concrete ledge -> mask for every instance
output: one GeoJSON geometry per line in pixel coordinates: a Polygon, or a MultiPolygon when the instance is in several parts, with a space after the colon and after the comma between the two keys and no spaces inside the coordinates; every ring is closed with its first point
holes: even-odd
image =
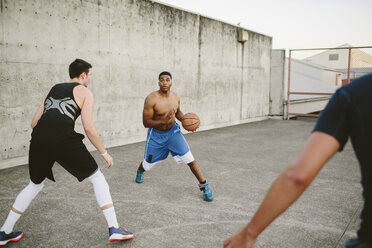
{"type": "Polygon", "coordinates": [[[14,167],[27,164],[28,162],[28,156],[23,157],[13,158],[8,160],[4,160],[0,161],[0,170],[2,169],[11,168],[9,167],[14,167]]]}
{"type": "MultiPolygon", "coordinates": [[[[331,97],[321,97],[317,98],[312,98],[304,99],[292,100],[290,101],[289,112],[292,113],[301,113],[305,114],[317,112],[322,111],[328,102],[330,98],[331,97]]],[[[286,109],[286,102],[284,108],[286,109]]]]}

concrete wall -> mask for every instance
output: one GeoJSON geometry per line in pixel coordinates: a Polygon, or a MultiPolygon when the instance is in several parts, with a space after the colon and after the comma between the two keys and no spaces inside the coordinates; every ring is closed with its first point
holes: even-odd
{"type": "Polygon", "coordinates": [[[284,112],[283,106],[284,95],[285,61],[286,57],[285,56],[285,50],[272,50],[271,57],[271,68],[270,91],[270,115],[275,116],[283,116],[284,112]]]}
{"type": "MultiPolygon", "coordinates": [[[[264,119],[269,115],[269,106],[271,37],[249,31],[249,41],[240,44],[237,40],[238,27],[149,1],[141,0],[110,0],[106,1],[94,0],[1,0],[0,33],[0,136],[2,141],[0,145],[0,168],[27,163],[28,148],[31,130],[30,121],[37,107],[50,87],[56,83],[68,81],[68,65],[76,58],[82,58],[93,64],[93,78],[89,87],[95,96],[94,121],[106,147],[116,146],[145,140],[146,130],[142,125],[142,111],[144,98],[152,91],[157,90],[157,76],[163,70],[169,70],[173,75],[173,88],[181,97],[181,109],[185,112],[196,112],[201,118],[201,130],[264,119]]],[[[80,121],[76,128],[82,132],[80,121]]]]}

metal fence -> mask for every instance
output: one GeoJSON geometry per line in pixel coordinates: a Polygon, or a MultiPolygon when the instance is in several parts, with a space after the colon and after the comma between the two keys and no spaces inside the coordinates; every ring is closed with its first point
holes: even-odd
{"type": "Polygon", "coordinates": [[[324,107],[333,93],[340,87],[350,82],[354,79],[372,72],[372,46],[356,47],[346,46],[331,48],[289,49],[289,57],[287,63],[288,72],[287,77],[285,119],[297,116],[305,116],[318,117],[320,112],[324,107]]]}

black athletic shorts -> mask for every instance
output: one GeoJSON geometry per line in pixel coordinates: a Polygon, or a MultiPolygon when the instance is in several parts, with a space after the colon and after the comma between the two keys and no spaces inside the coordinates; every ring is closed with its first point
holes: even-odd
{"type": "Polygon", "coordinates": [[[98,168],[97,164],[82,141],[84,135],[75,133],[75,134],[68,138],[58,142],[31,138],[29,154],[29,169],[31,181],[36,184],[41,183],[46,178],[47,178],[55,182],[52,170],[54,163],[57,162],[65,169],[80,181],[82,181],[94,173],[98,168]]]}

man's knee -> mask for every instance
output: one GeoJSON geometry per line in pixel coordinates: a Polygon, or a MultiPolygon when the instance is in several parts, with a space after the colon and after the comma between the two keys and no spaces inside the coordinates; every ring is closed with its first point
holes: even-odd
{"type": "Polygon", "coordinates": [[[148,163],[146,160],[142,160],[144,161],[140,164],[142,164],[142,168],[145,170],[143,171],[147,171],[151,170],[151,169],[156,163],[157,162],[153,163],[148,163]]]}
{"type": "Polygon", "coordinates": [[[19,193],[13,205],[13,207],[17,212],[21,212],[21,213],[25,212],[25,211],[31,202],[38,194],[43,188],[44,186],[44,181],[39,184],[34,183],[30,180],[29,184],[19,193]]]}
{"type": "Polygon", "coordinates": [[[90,176],[89,175],[88,179],[93,185],[98,184],[102,187],[102,186],[105,187],[109,188],[109,186],[103,174],[100,170],[101,169],[97,169],[97,171],[90,176]]]}
{"type": "Polygon", "coordinates": [[[181,156],[179,155],[173,157],[176,161],[178,163],[184,163],[189,165],[190,167],[190,163],[192,165],[194,165],[195,160],[191,152],[192,151],[188,151],[187,153],[181,156]]]}
{"type": "Polygon", "coordinates": [[[112,200],[111,195],[109,191],[109,186],[104,176],[100,170],[98,169],[94,174],[88,177],[88,179],[93,185],[94,190],[96,198],[98,203],[101,208],[109,204],[112,204],[112,200]]]}
{"type": "Polygon", "coordinates": [[[188,162],[188,166],[192,167],[197,166],[197,162],[195,160],[189,163],[188,162]]]}
{"type": "Polygon", "coordinates": [[[35,194],[35,196],[43,189],[44,185],[44,181],[40,182],[42,183],[36,184],[31,181],[30,181],[28,186],[27,187],[31,192],[35,194]]]}

